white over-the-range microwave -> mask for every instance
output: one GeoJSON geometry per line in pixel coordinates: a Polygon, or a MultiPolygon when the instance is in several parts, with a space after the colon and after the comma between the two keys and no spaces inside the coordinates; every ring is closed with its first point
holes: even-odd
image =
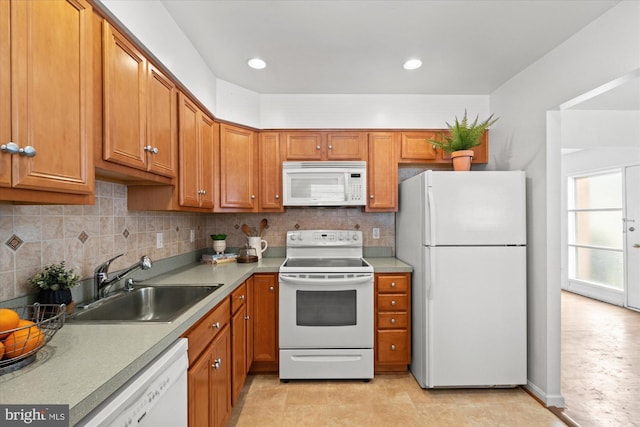
{"type": "Polygon", "coordinates": [[[305,162],[283,162],[283,206],[366,206],[366,161],[307,161],[305,162]]]}

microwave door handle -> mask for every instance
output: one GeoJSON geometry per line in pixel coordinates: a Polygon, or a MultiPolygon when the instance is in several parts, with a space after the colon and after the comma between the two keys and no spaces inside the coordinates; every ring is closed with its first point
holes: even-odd
{"type": "Polygon", "coordinates": [[[279,278],[280,282],[286,282],[290,283],[303,285],[316,284],[349,284],[366,283],[371,281],[373,277],[371,276],[367,276],[352,278],[305,278],[291,277],[284,275],[280,275],[279,278]]]}

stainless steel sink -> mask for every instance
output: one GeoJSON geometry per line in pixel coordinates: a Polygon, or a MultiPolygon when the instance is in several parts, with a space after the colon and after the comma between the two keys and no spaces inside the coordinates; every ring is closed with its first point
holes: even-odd
{"type": "Polygon", "coordinates": [[[213,292],[222,285],[202,286],[186,286],[150,286],[136,287],[133,291],[125,292],[105,298],[89,305],[85,308],[77,308],[69,320],[74,323],[130,323],[147,322],[170,323],[189,308],[213,292]]]}

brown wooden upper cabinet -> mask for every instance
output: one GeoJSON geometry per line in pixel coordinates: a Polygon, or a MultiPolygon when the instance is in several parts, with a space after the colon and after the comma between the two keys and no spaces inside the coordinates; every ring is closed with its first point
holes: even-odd
{"type": "Polygon", "coordinates": [[[271,211],[280,212],[284,211],[282,200],[282,173],[280,133],[276,132],[261,132],[259,136],[258,147],[259,177],[259,212],[269,212],[271,211]]]}
{"type": "Polygon", "coordinates": [[[94,85],[92,67],[92,7],[84,0],[50,2],[20,1],[0,1],[0,114],[0,199],[25,202],[92,203],[94,188],[93,147],[89,140],[92,130],[92,89],[94,85]]]}
{"type": "Polygon", "coordinates": [[[283,136],[285,147],[284,160],[291,161],[345,160],[366,160],[366,132],[336,131],[296,131],[294,132],[284,132],[283,136]]]}
{"type": "Polygon", "coordinates": [[[180,151],[179,198],[180,206],[199,208],[214,208],[214,151],[217,144],[218,134],[218,125],[190,99],[180,92],[179,97],[179,112],[180,120],[179,145],[180,151]]]}
{"type": "Polygon", "coordinates": [[[104,20],[103,27],[104,132],[103,145],[103,159],[112,162],[137,169],[172,178],[176,176],[177,164],[177,86],[157,68],[150,63],[138,48],[104,20]]]}
{"type": "Polygon", "coordinates": [[[396,157],[396,144],[397,132],[370,132],[368,136],[367,188],[367,204],[364,211],[371,212],[390,212],[397,211],[398,205],[397,198],[398,164],[396,157]]]}
{"type": "Polygon", "coordinates": [[[255,131],[245,128],[221,123],[220,128],[219,148],[215,151],[218,155],[220,173],[216,178],[218,182],[216,189],[217,193],[215,211],[221,212],[230,211],[258,211],[258,200],[257,195],[258,163],[257,158],[258,154],[255,131]]]}
{"type": "MultiPolygon", "coordinates": [[[[434,146],[428,141],[433,139],[440,140],[447,131],[439,129],[437,130],[413,131],[401,131],[401,142],[399,146],[399,163],[414,164],[446,164],[451,163],[451,159],[450,155],[441,149],[434,146]]],[[[488,132],[485,132],[482,137],[482,144],[473,148],[474,154],[472,163],[477,164],[488,163],[488,132]]]]}

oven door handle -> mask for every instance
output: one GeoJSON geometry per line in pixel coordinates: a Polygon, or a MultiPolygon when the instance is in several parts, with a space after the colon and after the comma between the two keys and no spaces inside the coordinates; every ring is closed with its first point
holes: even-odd
{"type": "Polygon", "coordinates": [[[348,284],[370,283],[373,279],[373,275],[356,277],[344,278],[306,278],[292,277],[284,275],[280,275],[279,278],[280,282],[286,282],[294,284],[306,285],[313,284],[341,284],[350,285],[348,284]]]}

